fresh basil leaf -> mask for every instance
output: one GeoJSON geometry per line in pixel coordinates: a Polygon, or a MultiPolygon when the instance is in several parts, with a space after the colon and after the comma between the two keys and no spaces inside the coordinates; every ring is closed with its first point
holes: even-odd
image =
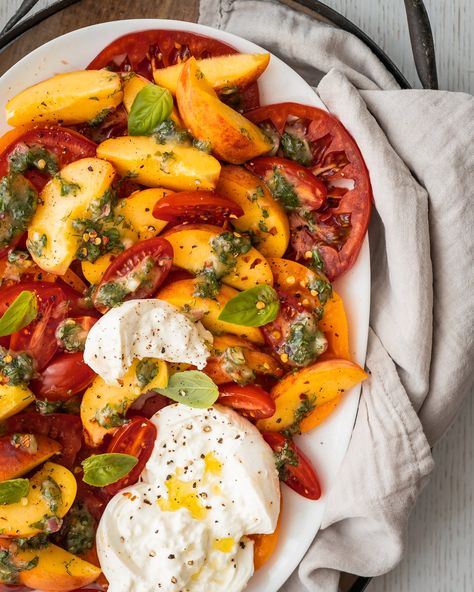
{"type": "Polygon", "coordinates": [[[133,102],[128,121],[128,131],[129,135],[150,135],[164,121],[168,118],[171,113],[173,106],[173,99],[171,93],[166,89],[151,83],[145,86],[136,96],[133,102]]]}
{"type": "Polygon", "coordinates": [[[243,291],[227,302],[227,303],[217,319],[227,322],[244,326],[259,327],[264,325],[274,320],[278,315],[280,304],[278,296],[276,292],[271,286],[265,285],[260,285],[243,291]]]}
{"type": "Polygon", "coordinates": [[[155,389],[159,393],[177,402],[196,408],[207,408],[214,404],[218,397],[219,393],[216,385],[205,373],[195,370],[178,372],[171,376],[167,388],[155,389]]]}
{"type": "Polygon", "coordinates": [[[1,482],[0,483],[0,504],[3,505],[11,504],[19,502],[22,498],[27,496],[29,491],[29,479],[13,479],[1,482]]]}
{"type": "Polygon", "coordinates": [[[105,454],[93,455],[81,462],[84,472],[83,481],[88,484],[97,487],[102,487],[116,482],[128,474],[134,468],[138,461],[136,457],[127,454],[117,453],[103,453],[105,454]]]}
{"type": "Polygon", "coordinates": [[[34,292],[28,291],[22,291],[15,299],[7,309],[0,319],[0,337],[7,336],[22,329],[35,319],[38,311],[36,295],[34,292]]]}

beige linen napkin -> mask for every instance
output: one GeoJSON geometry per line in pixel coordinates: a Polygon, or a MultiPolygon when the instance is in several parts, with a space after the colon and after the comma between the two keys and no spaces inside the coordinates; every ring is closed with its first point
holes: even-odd
{"type": "Polygon", "coordinates": [[[282,589],[288,592],[335,592],[340,570],[367,576],[379,575],[393,568],[402,557],[409,514],[433,467],[430,448],[450,425],[465,395],[473,388],[473,289],[474,217],[471,205],[474,183],[474,99],[467,94],[438,91],[399,90],[395,81],[366,46],[352,35],[322,24],[279,3],[250,0],[201,0],[200,22],[232,32],[253,41],[281,57],[314,85],[325,73],[316,90],[329,109],[342,121],[358,143],[370,172],[376,209],[370,227],[372,281],[370,330],[366,365],[372,376],[364,385],[359,411],[351,442],[336,482],[329,495],[321,529],[297,571],[282,589]]]}

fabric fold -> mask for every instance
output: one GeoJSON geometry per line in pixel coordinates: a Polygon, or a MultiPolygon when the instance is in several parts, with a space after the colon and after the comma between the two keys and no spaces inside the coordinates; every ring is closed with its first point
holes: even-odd
{"type": "Polygon", "coordinates": [[[359,144],[370,174],[375,208],[369,229],[372,273],[370,329],[366,364],[371,376],[363,386],[359,410],[349,448],[328,497],[321,529],[301,564],[281,590],[292,592],[336,592],[340,571],[367,576],[381,575],[394,567],[403,555],[409,515],[433,468],[430,446],[438,440],[454,418],[464,398],[473,387],[474,328],[473,293],[474,213],[470,200],[474,183],[474,98],[466,94],[445,92],[401,90],[374,54],[354,36],[321,23],[278,2],[257,0],[201,0],[200,22],[240,35],[278,55],[314,86],[329,110],[340,119],[359,144]]]}

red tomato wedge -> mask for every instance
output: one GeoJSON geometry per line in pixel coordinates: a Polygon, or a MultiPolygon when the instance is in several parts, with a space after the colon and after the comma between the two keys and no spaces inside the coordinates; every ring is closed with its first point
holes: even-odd
{"type": "Polygon", "coordinates": [[[353,138],[335,117],[320,109],[295,103],[282,103],[259,108],[246,114],[249,119],[263,128],[274,140],[274,153],[295,160],[300,164],[304,164],[311,173],[326,185],[328,198],[322,207],[314,212],[312,229],[298,214],[290,214],[291,240],[293,255],[296,259],[304,259],[307,252],[316,249],[324,264],[324,272],[332,280],[341,275],[353,265],[358,255],[368,226],[372,202],[372,193],[369,175],[359,148],[353,138]]]}
{"type": "Polygon", "coordinates": [[[310,461],[294,443],[291,439],[287,438],[278,432],[267,432],[262,432],[262,436],[276,454],[284,453],[288,461],[284,463],[280,472],[280,478],[292,489],[304,497],[313,500],[318,500],[321,496],[321,488],[317,474],[310,461]],[[285,454],[285,447],[287,452],[285,454]]]}
{"type": "Polygon", "coordinates": [[[151,297],[163,282],[171,269],[173,260],[173,249],[170,243],[164,238],[152,238],[137,243],[119,255],[110,265],[107,269],[94,295],[94,303],[99,312],[105,312],[109,308],[127,300],[151,297]],[[120,299],[116,302],[112,300],[119,293],[120,299]],[[137,287],[130,288],[130,284],[137,287]]]}
{"type": "Polygon", "coordinates": [[[291,205],[284,200],[278,198],[278,194],[274,195],[288,210],[302,208],[310,211],[319,209],[326,201],[327,197],[327,189],[323,182],[318,179],[306,168],[288,159],[277,157],[263,157],[250,161],[246,165],[249,169],[265,181],[272,193],[274,193],[275,189],[282,181],[287,183],[290,188],[291,197],[288,201],[294,205],[291,205]]]}
{"type": "Polygon", "coordinates": [[[115,434],[108,448],[107,452],[112,453],[123,453],[138,457],[138,462],[132,470],[124,477],[118,481],[109,485],[104,488],[109,495],[114,495],[119,491],[129,485],[136,483],[145,465],[152,453],[157,433],[155,425],[146,418],[137,416],[133,418],[130,422],[119,429],[115,434]]]}
{"type": "MultiPolygon", "coordinates": [[[[34,146],[41,146],[55,155],[57,159],[59,169],[72,162],[85,157],[94,157],[96,153],[96,145],[84,136],[70,129],[54,126],[42,126],[24,130],[22,134],[9,136],[13,139],[3,149],[0,155],[0,178],[8,174],[10,165],[9,158],[16,150],[26,150],[34,146]]],[[[44,186],[49,179],[49,175],[35,169],[27,171],[25,175],[39,192],[44,186]]]]}
{"type": "MultiPolygon", "coordinates": [[[[177,30],[161,30],[157,29],[130,33],[117,39],[104,48],[89,65],[87,69],[101,69],[106,67],[114,71],[128,72],[132,71],[152,81],[154,70],[164,68],[185,61],[191,57],[202,59],[239,53],[236,49],[225,43],[203,35],[177,30]]],[[[257,83],[253,83],[243,90],[223,98],[241,111],[246,111],[259,107],[259,96],[257,83]]]]}
{"type": "Polygon", "coordinates": [[[173,226],[178,224],[187,223],[193,224],[198,223],[208,223],[219,226],[222,226],[229,217],[237,218],[244,215],[243,209],[236,203],[226,198],[221,197],[212,191],[185,191],[171,194],[166,196],[158,201],[155,205],[153,212],[154,217],[158,219],[167,221],[173,226]]]}
{"type": "Polygon", "coordinates": [[[234,383],[226,383],[219,386],[219,394],[218,403],[231,407],[246,417],[253,419],[261,419],[270,417],[275,413],[276,405],[270,394],[258,385],[241,385],[234,383]]]}
{"type": "Polygon", "coordinates": [[[35,358],[39,371],[45,367],[57,351],[58,346],[56,341],[55,332],[58,325],[65,318],[68,311],[68,302],[62,288],[54,283],[42,282],[22,282],[0,290],[0,314],[1,316],[22,290],[26,290],[34,292],[37,298],[38,313],[35,319],[24,328],[10,336],[9,347],[15,351],[27,351],[35,358]]]}
{"type": "Polygon", "coordinates": [[[57,413],[42,415],[38,413],[30,412],[26,412],[15,415],[6,420],[5,425],[7,432],[12,433],[16,432],[38,434],[44,435],[59,442],[62,447],[61,455],[54,457],[54,461],[71,469],[82,444],[82,423],[80,417],[76,415],[57,413]]]}
{"type": "Polygon", "coordinates": [[[67,400],[74,395],[86,389],[91,383],[95,377],[95,373],[84,361],[82,352],[77,352],[73,353],[63,353],[57,354],[40,374],[38,378],[35,379],[29,384],[33,392],[39,399],[46,399],[49,401],[60,401],[67,400]]]}

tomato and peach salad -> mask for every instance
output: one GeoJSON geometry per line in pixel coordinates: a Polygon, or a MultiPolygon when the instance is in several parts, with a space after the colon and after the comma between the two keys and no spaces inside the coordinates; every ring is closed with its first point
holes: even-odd
{"type": "MultiPolygon", "coordinates": [[[[201,323],[215,336],[204,373],[218,386],[218,404],[229,406],[255,424],[274,453],[281,480],[302,496],[316,501],[322,493],[315,467],[296,445],[297,435],[315,428],[333,412],[348,389],[366,378],[364,370],[351,360],[347,322],[343,302],[330,283],[354,265],[366,232],[372,204],[369,176],[356,143],[336,118],[317,108],[294,103],[260,106],[257,80],[269,64],[270,54],[242,54],[220,41],[186,32],[152,30],[123,36],[105,48],[84,71],[61,74],[23,90],[6,104],[6,122],[14,128],[0,139],[0,423],[0,579],[3,585],[67,592],[94,583],[107,589],[95,551],[95,529],[109,499],[123,488],[136,482],[152,451],[157,429],[148,419],[172,401],[160,393],[177,367],[162,360],[136,360],[119,386],[110,386],[83,361],[84,346],[89,329],[110,309],[132,299],[159,298],[201,323]],[[107,481],[95,482],[87,473],[93,455],[125,454],[136,460],[107,481]]],[[[274,551],[279,529],[273,535],[255,535],[255,565],[258,569],[274,551]]]]}

